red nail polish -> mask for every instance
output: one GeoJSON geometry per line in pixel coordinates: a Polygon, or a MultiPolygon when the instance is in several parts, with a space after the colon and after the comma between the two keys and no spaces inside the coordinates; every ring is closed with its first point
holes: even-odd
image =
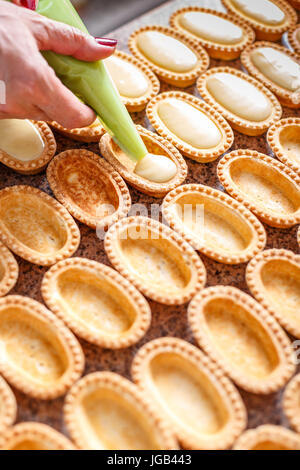
{"type": "Polygon", "coordinates": [[[20,0],[21,5],[24,7],[32,10],[36,10],[37,4],[37,0],[20,0]]]}
{"type": "Polygon", "coordinates": [[[96,37],[95,39],[98,44],[101,45],[109,47],[115,47],[117,45],[117,41],[116,39],[104,38],[96,37]]]}

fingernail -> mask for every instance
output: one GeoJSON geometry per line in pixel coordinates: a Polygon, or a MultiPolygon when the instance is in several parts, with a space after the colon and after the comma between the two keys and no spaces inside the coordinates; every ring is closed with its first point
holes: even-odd
{"type": "Polygon", "coordinates": [[[21,5],[24,7],[32,10],[36,10],[37,4],[37,0],[20,0],[21,5]]]}
{"type": "Polygon", "coordinates": [[[105,38],[95,37],[96,42],[100,45],[110,47],[115,47],[117,44],[117,40],[115,39],[105,38]]]}

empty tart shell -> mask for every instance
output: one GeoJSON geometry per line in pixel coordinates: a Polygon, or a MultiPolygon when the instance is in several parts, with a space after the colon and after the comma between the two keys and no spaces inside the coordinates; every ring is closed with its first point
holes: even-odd
{"type": "Polygon", "coordinates": [[[0,338],[1,342],[0,363],[0,371],[9,383],[24,393],[38,399],[47,400],[63,395],[82,374],[84,365],[84,358],[82,350],[77,340],[60,319],[38,302],[27,297],[17,296],[8,296],[0,300],[0,338]]]}
{"type": "Polygon", "coordinates": [[[285,414],[289,421],[292,427],[300,434],[300,374],[298,374],[290,381],[285,390],[283,400],[283,407],[285,414]]]}
{"type": "Polygon", "coordinates": [[[0,191],[0,238],[5,245],[22,258],[34,264],[46,266],[54,264],[62,259],[70,257],[78,248],[80,240],[80,232],[75,222],[66,209],[54,199],[38,189],[30,186],[11,186],[0,191]]]}
{"type": "Polygon", "coordinates": [[[224,371],[241,388],[255,394],[269,394],[278,390],[288,381],[295,371],[291,343],[270,313],[248,295],[236,288],[227,286],[217,286],[205,289],[194,297],[188,308],[188,321],[198,344],[224,371]]]}
{"type": "Polygon", "coordinates": [[[177,147],[182,154],[196,161],[206,163],[216,159],[230,149],[233,143],[234,139],[233,131],[224,118],[213,108],[200,99],[187,93],[176,91],[165,92],[159,95],[150,102],[147,107],[147,116],[151,124],[160,135],[176,147],[177,147]],[[165,101],[167,102],[171,99],[175,99],[187,104],[205,116],[213,126],[214,130],[219,134],[219,141],[214,147],[206,148],[204,144],[202,148],[198,148],[189,143],[178,136],[168,128],[167,124],[163,121],[159,115],[159,106],[165,101]]]}
{"type": "Polygon", "coordinates": [[[142,73],[149,84],[147,91],[141,96],[137,97],[133,97],[123,96],[120,89],[119,92],[123,102],[127,108],[129,112],[138,112],[143,110],[146,106],[149,101],[159,93],[160,87],[160,83],[156,76],[147,65],[129,54],[118,50],[114,52],[114,56],[121,60],[134,66],[142,73]]]}
{"type": "Polygon", "coordinates": [[[222,192],[204,185],[190,184],[181,186],[168,194],[163,201],[162,212],[169,225],[197,250],[203,253],[207,256],[225,264],[234,264],[245,263],[266,246],[266,234],[263,226],[254,215],[241,204],[222,192]]]}
{"type": "MultiPolygon", "coordinates": [[[[197,84],[198,91],[204,100],[227,120],[233,128],[243,134],[250,136],[255,136],[263,134],[272,124],[280,119],[282,114],[282,109],[280,104],[274,94],[260,82],[254,78],[236,69],[229,67],[215,67],[199,77],[197,84]],[[258,92],[262,94],[269,103],[271,111],[269,115],[266,119],[259,121],[253,121],[242,117],[232,111],[221,104],[217,100],[208,89],[208,82],[213,75],[220,74],[230,74],[241,79],[251,85],[255,87],[258,92]]],[[[240,100],[241,107],[245,106],[244,102],[240,100]]]]}
{"type": "Polygon", "coordinates": [[[300,256],[290,251],[282,249],[281,250],[274,249],[267,250],[257,255],[247,266],[246,278],[249,289],[253,295],[277,320],[285,330],[295,337],[300,338],[300,256]]]}
{"type": "Polygon", "coordinates": [[[257,428],[249,430],[242,434],[235,444],[234,450],[300,450],[300,437],[295,433],[281,426],[269,425],[264,425],[257,428]]]}
{"type": "Polygon", "coordinates": [[[116,172],[112,166],[97,155],[89,151],[81,149],[75,149],[63,152],[56,156],[48,167],[47,172],[47,178],[51,188],[55,196],[72,215],[78,220],[94,229],[106,229],[111,225],[128,214],[131,206],[131,199],[129,191],[126,184],[120,175],[116,172]]]}
{"type": "Polygon", "coordinates": [[[45,424],[34,422],[23,422],[25,423],[20,423],[12,427],[5,432],[0,446],[0,450],[14,450],[12,451],[20,450],[24,451],[45,450],[54,450],[58,451],[67,450],[76,450],[76,447],[62,434],[45,424]]]}
{"type": "Polygon", "coordinates": [[[292,169],[272,158],[251,150],[236,150],[223,157],[219,163],[217,172],[219,180],[229,194],[243,204],[260,218],[264,222],[273,227],[286,228],[299,224],[300,220],[300,176],[295,173],[292,169]]]}
{"type": "Polygon", "coordinates": [[[170,18],[170,25],[181,33],[199,42],[207,51],[210,56],[215,59],[228,60],[228,61],[236,59],[240,56],[242,50],[255,40],[255,36],[254,32],[250,26],[236,16],[231,15],[211,9],[194,6],[182,8],[173,13],[170,18]],[[240,28],[243,34],[241,40],[233,44],[228,44],[222,43],[217,40],[214,41],[200,36],[184,27],[184,26],[181,22],[181,18],[185,13],[198,12],[200,13],[209,14],[227,21],[240,28]]]}
{"type": "MultiPolygon", "coordinates": [[[[274,4],[284,13],[284,18],[282,22],[278,24],[270,24],[259,21],[254,18],[243,13],[238,7],[234,5],[232,0],[221,0],[224,6],[234,15],[236,15],[249,24],[254,30],[256,34],[256,38],[259,40],[276,41],[280,39],[283,33],[293,26],[297,21],[297,15],[294,9],[286,1],[282,0],[269,0],[274,4]]],[[[248,2],[251,3],[251,0],[248,2]]]]}
{"type": "Polygon", "coordinates": [[[288,31],[287,36],[289,46],[291,46],[294,52],[299,55],[300,53],[300,24],[298,24],[296,25],[288,31]]]}
{"type": "Polygon", "coordinates": [[[261,82],[276,95],[280,103],[284,106],[291,108],[300,108],[300,96],[297,97],[295,91],[292,91],[277,84],[270,78],[256,67],[251,58],[251,55],[253,52],[262,48],[271,48],[278,52],[282,53],[299,65],[300,65],[300,59],[298,55],[292,52],[285,47],[277,44],[261,41],[263,42],[256,42],[248,47],[242,52],[241,59],[242,64],[245,69],[255,78],[261,82]]]}
{"type": "Polygon", "coordinates": [[[166,450],[177,449],[177,444],[172,432],[153,410],[151,403],[132,382],[117,374],[109,372],[96,372],[86,376],[73,386],[66,398],[64,409],[64,417],[67,428],[72,438],[80,449],[91,450],[166,450]]]}
{"type": "Polygon", "coordinates": [[[267,135],[267,141],[271,150],[274,154],[281,162],[290,167],[296,172],[300,173],[300,118],[287,118],[279,121],[270,128],[267,135]]]}
{"type": "Polygon", "coordinates": [[[15,259],[11,252],[0,242],[0,297],[5,295],[14,287],[16,283],[18,278],[19,270],[18,264],[15,259]]]}
{"type": "Polygon", "coordinates": [[[46,304],[59,318],[64,321],[75,334],[89,342],[105,348],[117,349],[128,347],[136,343],[144,336],[150,325],[151,317],[151,310],[146,300],[129,282],[114,270],[102,264],[83,258],[73,258],[61,262],[54,266],[45,274],[42,284],[42,294],[46,304]]]}
{"type": "Polygon", "coordinates": [[[0,449],[1,447],[1,443],[4,430],[13,424],[16,418],[17,410],[17,403],[14,395],[12,391],[4,379],[0,375],[0,449]]]}
{"type": "Polygon", "coordinates": [[[167,337],[157,339],[146,344],[140,349],[133,360],[132,369],[133,379],[156,408],[160,416],[171,428],[182,446],[187,449],[212,450],[226,449],[230,447],[246,426],[246,411],[241,397],[231,382],[220,370],[217,365],[198,349],[187,342],[180,339],[167,337]]]}
{"type": "Polygon", "coordinates": [[[177,168],[177,172],[173,179],[165,183],[155,183],[140,176],[135,173],[135,169],[136,163],[131,160],[119,147],[113,140],[108,133],[103,136],[100,142],[100,150],[102,155],[129,184],[140,191],[154,197],[160,198],[176,187],[183,183],[187,176],[188,171],[186,162],[176,148],[168,141],[154,133],[138,125],[137,130],[147,148],[150,153],[167,157],[175,163],[177,168]]]}
{"type": "Polygon", "coordinates": [[[210,61],[207,53],[203,47],[199,43],[199,41],[189,38],[176,30],[172,28],[156,25],[145,26],[132,33],[129,39],[128,46],[131,52],[136,58],[147,66],[157,75],[160,80],[177,87],[185,88],[194,84],[199,75],[208,69],[210,61]],[[145,56],[140,50],[137,43],[137,39],[140,34],[149,31],[153,31],[161,33],[171,37],[182,43],[192,51],[197,58],[197,63],[189,72],[176,72],[157,65],[145,56]]]}
{"type": "Polygon", "coordinates": [[[65,128],[58,123],[54,121],[50,122],[51,127],[58,131],[62,135],[76,141],[88,143],[99,142],[102,135],[106,132],[104,128],[101,124],[98,118],[91,126],[81,128],[69,129],[65,128]]]}
{"type": "Polygon", "coordinates": [[[33,175],[43,171],[56,152],[56,141],[52,132],[48,125],[44,122],[38,121],[29,121],[35,128],[38,132],[43,142],[43,150],[40,156],[31,160],[24,161],[15,157],[12,155],[10,155],[0,148],[0,162],[19,173],[24,174],[33,175]]]}
{"type": "Polygon", "coordinates": [[[118,271],[148,297],[160,303],[170,305],[180,305],[186,303],[196,292],[204,287],[206,280],[206,270],[200,258],[190,245],[181,237],[171,229],[155,220],[145,217],[130,217],[119,222],[110,228],[105,239],[105,250],[111,262],[118,271]]]}

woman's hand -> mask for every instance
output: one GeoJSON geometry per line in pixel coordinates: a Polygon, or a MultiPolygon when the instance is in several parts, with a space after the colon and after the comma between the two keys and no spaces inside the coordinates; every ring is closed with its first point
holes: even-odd
{"type": "MultiPolygon", "coordinates": [[[[48,19],[34,12],[0,0],[0,79],[6,86],[6,104],[0,104],[0,119],[9,118],[29,119],[47,121],[55,120],[67,128],[83,127],[91,124],[96,117],[93,111],[79,100],[75,95],[64,86],[47,63],[39,51],[49,50],[66,55],[70,55],[78,59],[86,61],[94,61],[106,58],[114,52],[117,41],[108,39],[96,39],[83,33],[75,28],[48,19]]],[[[23,5],[23,0],[14,0],[23,5]]]]}

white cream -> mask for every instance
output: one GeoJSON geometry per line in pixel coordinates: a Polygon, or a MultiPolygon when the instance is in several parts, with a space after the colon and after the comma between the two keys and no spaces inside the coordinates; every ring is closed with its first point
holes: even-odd
{"type": "Polygon", "coordinates": [[[271,104],[269,100],[256,86],[241,78],[229,73],[217,73],[210,76],[207,80],[207,89],[217,102],[230,112],[243,119],[255,122],[262,122],[270,117],[272,110],[271,104]]]}
{"type": "Polygon", "coordinates": [[[147,91],[149,87],[149,82],[147,78],[141,70],[133,64],[130,63],[116,56],[112,56],[105,60],[105,65],[106,65],[113,80],[121,96],[129,98],[138,98],[144,95],[147,91]]]}
{"type": "Polygon", "coordinates": [[[142,160],[138,162],[135,168],[135,173],[140,176],[150,181],[157,183],[164,183],[169,181],[174,178],[177,172],[177,166],[172,160],[167,157],[159,155],[148,153],[142,160]]]}
{"type": "Polygon", "coordinates": [[[174,98],[169,98],[158,103],[157,110],[158,115],[165,127],[186,144],[188,144],[197,149],[207,149],[215,147],[219,144],[222,138],[222,134],[216,124],[204,113],[184,101],[174,98]]]}
{"type": "Polygon", "coordinates": [[[1,150],[18,160],[25,162],[34,160],[38,158],[42,155],[44,148],[44,142],[37,128],[28,120],[8,119],[0,120],[0,146],[1,150]]]}
{"type": "Polygon", "coordinates": [[[281,87],[291,91],[300,91],[300,65],[286,54],[270,47],[255,49],[251,54],[251,59],[253,63],[261,73],[281,87]]]}
{"type": "Polygon", "coordinates": [[[231,0],[232,4],[244,14],[244,15],[264,24],[271,25],[278,25],[283,23],[285,19],[285,14],[277,5],[272,2],[268,0],[231,0]]]}
{"type": "Polygon", "coordinates": [[[147,31],[138,35],[137,42],[138,47],[143,54],[153,63],[165,69],[175,72],[188,72],[196,66],[197,62],[197,58],[193,51],[184,44],[178,40],[165,34],[155,31],[147,31]]]}
{"type": "Polygon", "coordinates": [[[180,16],[179,21],[182,27],[200,38],[216,43],[228,45],[239,43],[243,38],[243,30],[232,22],[212,14],[200,12],[187,12],[180,16]]]}

